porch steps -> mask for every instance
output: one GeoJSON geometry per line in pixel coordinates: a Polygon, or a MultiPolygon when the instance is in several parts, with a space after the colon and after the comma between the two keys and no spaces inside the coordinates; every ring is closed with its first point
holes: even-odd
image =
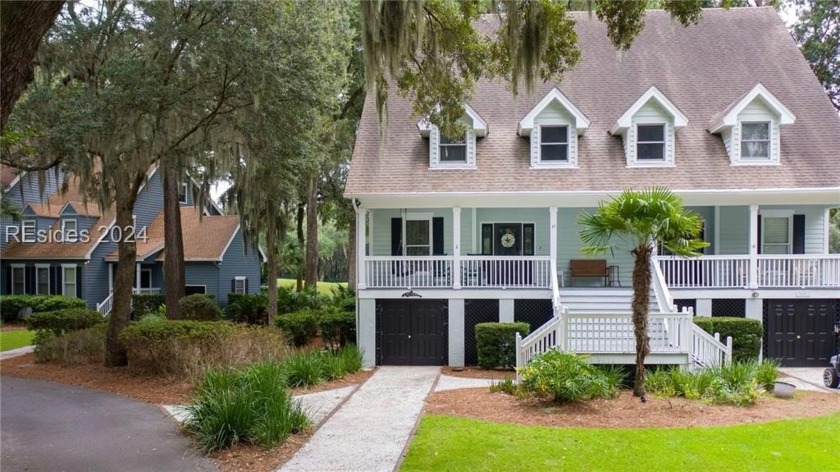
{"type": "MultiPolygon", "coordinates": [[[[561,303],[571,312],[581,313],[616,312],[631,312],[632,289],[600,288],[560,288],[560,295],[561,303]]],[[[655,294],[651,292],[650,313],[660,313],[656,300],[655,294]]]]}

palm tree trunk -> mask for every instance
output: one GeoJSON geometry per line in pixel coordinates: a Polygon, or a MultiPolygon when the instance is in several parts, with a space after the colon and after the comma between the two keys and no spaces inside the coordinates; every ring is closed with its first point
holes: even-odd
{"type": "Polygon", "coordinates": [[[632,250],[635,259],[632,280],[633,288],[632,311],[632,317],[636,347],[635,379],[633,392],[634,396],[640,397],[642,401],[646,401],[645,378],[645,360],[650,351],[648,331],[648,316],[650,300],[651,268],[651,247],[647,245],[641,245],[632,250]]]}

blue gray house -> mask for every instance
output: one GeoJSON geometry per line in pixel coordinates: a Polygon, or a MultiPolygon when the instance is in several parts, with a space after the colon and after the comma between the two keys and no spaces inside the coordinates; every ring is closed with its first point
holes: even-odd
{"type": "MultiPolygon", "coordinates": [[[[85,204],[75,177],[68,176],[62,190],[63,176],[52,174],[41,199],[36,180],[24,175],[9,180],[4,196],[21,197],[13,202],[22,209],[21,222],[2,221],[2,251],[0,255],[0,294],[56,294],[84,298],[90,308],[96,308],[104,314],[110,312],[117,261],[117,240],[132,235],[122,234],[116,225],[113,207],[104,212],[94,203],[85,204]]],[[[257,248],[246,248],[238,217],[223,215],[220,209],[212,203],[195,206],[196,185],[190,181],[182,184],[180,198],[185,260],[186,294],[203,293],[214,295],[219,304],[227,305],[228,293],[252,293],[259,290],[261,255],[257,248]]],[[[133,235],[137,243],[135,293],[164,294],[166,286],[163,273],[164,246],[162,177],[154,166],[149,171],[147,182],[141,189],[136,202],[133,235]]]]}

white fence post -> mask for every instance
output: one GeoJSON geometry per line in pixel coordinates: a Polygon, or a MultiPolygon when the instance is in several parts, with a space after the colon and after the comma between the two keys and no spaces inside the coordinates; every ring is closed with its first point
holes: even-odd
{"type": "Polygon", "coordinates": [[[516,382],[518,383],[520,380],[519,369],[523,366],[524,362],[524,354],[521,349],[522,338],[519,332],[516,332],[515,338],[516,360],[516,382]]]}
{"type": "Polygon", "coordinates": [[[727,347],[726,351],[725,360],[726,364],[731,364],[732,362],[733,348],[733,338],[730,336],[728,336],[726,342],[727,347]]]}

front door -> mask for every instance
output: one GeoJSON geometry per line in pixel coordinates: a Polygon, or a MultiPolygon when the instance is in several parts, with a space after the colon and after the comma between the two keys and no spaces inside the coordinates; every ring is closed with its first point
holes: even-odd
{"type": "Polygon", "coordinates": [[[767,300],[767,342],[768,348],[767,357],[780,360],[783,366],[791,367],[800,366],[821,366],[826,365],[835,348],[833,331],[838,300],[790,299],[792,300],[767,300]]]}
{"type": "Polygon", "coordinates": [[[377,321],[379,337],[379,360],[381,365],[445,365],[447,360],[446,346],[448,341],[447,312],[448,300],[404,300],[377,300],[377,321]]]}

